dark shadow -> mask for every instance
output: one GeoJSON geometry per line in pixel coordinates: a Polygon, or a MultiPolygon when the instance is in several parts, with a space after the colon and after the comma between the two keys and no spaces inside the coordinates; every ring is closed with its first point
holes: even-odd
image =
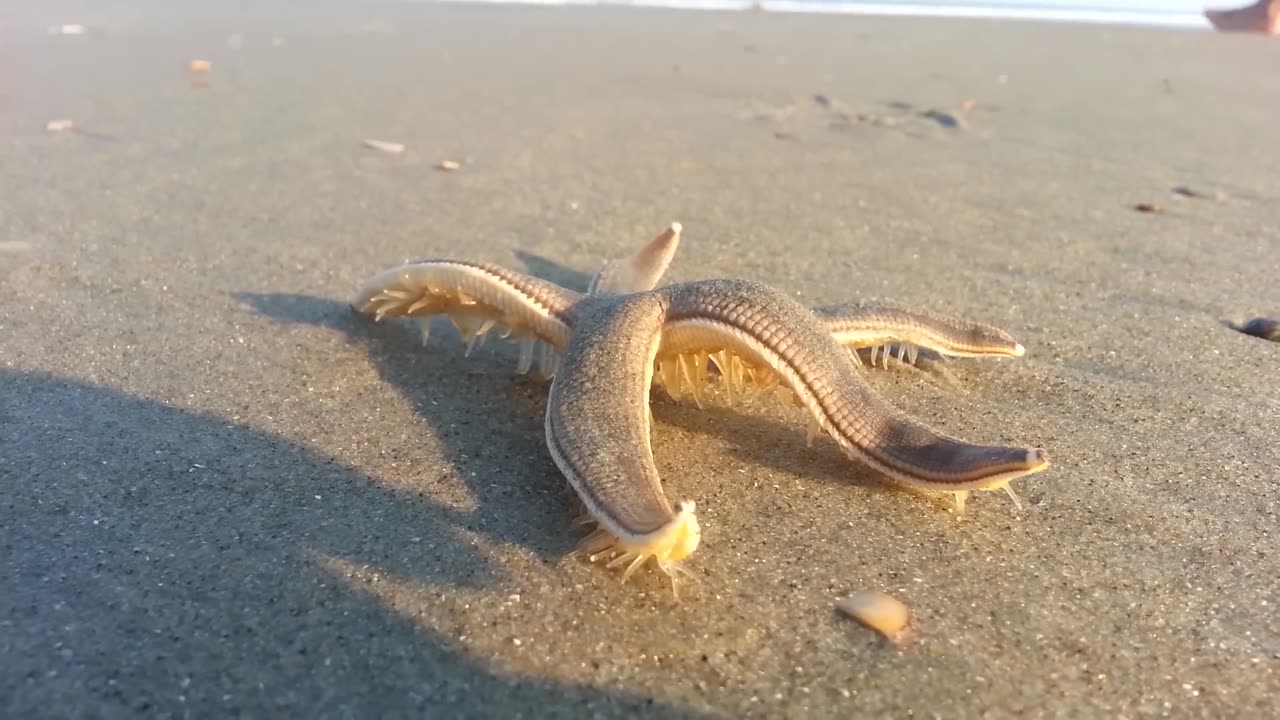
{"type": "Polygon", "coordinates": [[[816,439],[813,447],[806,447],[805,426],[780,423],[777,419],[762,416],[749,405],[736,404],[730,407],[724,400],[712,400],[699,409],[689,397],[675,403],[661,390],[656,390],[652,402],[654,416],[659,425],[671,425],[685,431],[727,440],[726,452],[742,461],[823,482],[879,489],[884,487],[883,481],[867,467],[846,458],[829,438],[816,439]]]}
{"type": "MultiPolygon", "coordinates": [[[[515,250],[513,254],[518,258],[525,268],[526,273],[579,292],[586,292],[595,268],[589,273],[580,271],[539,255],[521,250],[515,250]]],[[[602,265],[606,262],[602,259],[598,265],[602,265]]]]}
{"type": "MultiPolygon", "coordinates": [[[[560,495],[547,495],[545,488],[561,486],[560,475],[545,449],[542,422],[548,384],[514,374],[515,354],[510,348],[477,350],[467,359],[448,320],[435,318],[428,348],[423,349],[416,328],[403,320],[375,323],[358,315],[342,302],[302,295],[237,293],[236,298],[278,322],[308,324],[340,331],[363,346],[386,381],[410,401],[426,421],[441,430],[449,462],[467,482],[478,508],[469,515],[468,528],[498,541],[519,543],[551,558],[569,551],[577,537],[566,525],[570,503],[560,495]],[[533,468],[528,474],[541,478],[544,492],[514,489],[521,485],[471,470],[478,453],[514,458],[510,467],[533,468]],[[474,430],[448,434],[443,429],[464,422],[474,430]],[[453,378],[453,382],[436,382],[434,378],[453,378]]],[[[828,437],[817,440],[813,448],[806,447],[804,426],[794,427],[762,415],[750,407],[713,399],[704,410],[693,405],[690,398],[676,404],[660,389],[653,394],[654,417],[692,432],[710,435],[726,441],[731,453],[745,461],[820,480],[883,489],[886,483],[865,465],[847,459],[828,437]]],[[[946,360],[922,347],[916,367],[901,367],[895,355],[888,370],[864,368],[860,372],[921,372],[956,383],[946,372],[946,360]]],[[[859,355],[869,363],[870,351],[865,348],[859,355]]]]}
{"type": "MultiPolygon", "coordinates": [[[[475,585],[496,572],[455,528],[485,523],[412,493],[385,487],[375,478],[286,440],[242,425],[50,375],[0,370],[0,472],[6,481],[0,507],[0,665],[0,712],[6,717],[337,717],[692,716],[694,711],[621,692],[497,674],[442,636],[396,613],[329,563],[336,561],[416,584],[475,585]]],[[[301,301],[290,307],[308,315],[316,306],[301,301]]]]}
{"type": "Polygon", "coordinates": [[[442,445],[452,481],[465,484],[477,506],[458,522],[496,542],[522,545],[550,561],[568,554],[578,539],[570,525],[573,508],[561,474],[545,448],[543,417],[548,386],[533,373],[524,377],[515,373],[518,354],[513,346],[496,338],[467,356],[447,318],[434,318],[429,344],[424,348],[418,327],[402,319],[377,323],[356,313],[347,303],[323,298],[277,293],[235,293],[235,297],[257,313],[281,323],[314,325],[344,334],[372,359],[381,378],[405,398],[414,411],[435,429],[434,439],[442,445]]]}

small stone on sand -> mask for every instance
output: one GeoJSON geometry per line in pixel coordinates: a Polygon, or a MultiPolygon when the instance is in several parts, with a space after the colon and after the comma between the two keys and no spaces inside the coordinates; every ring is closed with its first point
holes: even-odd
{"type": "Polygon", "coordinates": [[[443,171],[455,171],[461,169],[461,164],[456,161],[450,160],[442,160],[437,167],[443,171]]]}
{"type": "Polygon", "coordinates": [[[1256,317],[1241,325],[1236,327],[1240,332],[1260,338],[1275,342],[1280,342],[1280,320],[1267,317],[1256,317]]]}

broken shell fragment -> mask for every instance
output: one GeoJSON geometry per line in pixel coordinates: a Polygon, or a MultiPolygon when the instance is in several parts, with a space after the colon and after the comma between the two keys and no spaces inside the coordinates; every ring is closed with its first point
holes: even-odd
{"type": "Polygon", "coordinates": [[[66,119],[50,120],[46,125],[46,131],[50,133],[60,133],[68,131],[73,128],[73,121],[66,119]]]}
{"type": "Polygon", "coordinates": [[[1256,317],[1241,325],[1234,328],[1243,333],[1267,340],[1276,342],[1280,342],[1280,321],[1267,317],[1256,317]]]}
{"type": "Polygon", "coordinates": [[[200,59],[194,59],[189,61],[186,69],[190,72],[207,72],[211,70],[212,65],[211,61],[200,59]]]}
{"type": "Polygon", "coordinates": [[[366,147],[390,154],[398,154],[403,152],[406,148],[404,144],[392,142],[373,139],[366,139],[362,141],[366,147]]]}
{"type": "Polygon", "coordinates": [[[444,160],[439,163],[438,168],[443,171],[455,171],[461,168],[461,164],[456,161],[450,160],[444,160]]]}
{"type": "Polygon", "coordinates": [[[911,620],[911,611],[904,603],[885,593],[874,591],[858,592],[836,604],[837,609],[843,614],[876,631],[893,643],[897,644],[906,636],[911,620]]]}

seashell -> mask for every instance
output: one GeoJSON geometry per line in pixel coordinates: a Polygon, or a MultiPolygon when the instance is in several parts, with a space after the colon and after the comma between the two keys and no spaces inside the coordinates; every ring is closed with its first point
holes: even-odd
{"type": "Polygon", "coordinates": [[[1271,341],[1280,342],[1280,322],[1275,319],[1267,317],[1256,317],[1241,325],[1234,328],[1243,333],[1271,341]]]}
{"type": "Polygon", "coordinates": [[[904,603],[885,593],[876,591],[866,591],[857,593],[837,603],[836,607],[843,614],[876,631],[895,644],[899,643],[905,636],[911,621],[911,611],[904,603]]]}
{"type": "Polygon", "coordinates": [[[362,141],[366,147],[384,152],[390,154],[398,154],[404,152],[406,148],[404,144],[392,142],[373,139],[366,139],[362,141]]]}

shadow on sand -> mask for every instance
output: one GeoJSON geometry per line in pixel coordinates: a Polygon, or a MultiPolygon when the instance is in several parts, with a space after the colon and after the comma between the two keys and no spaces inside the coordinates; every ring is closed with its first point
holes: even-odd
{"type": "MultiPolygon", "coordinates": [[[[330,560],[439,586],[484,584],[492,569],[456,528],[479,525],[500,536],[564,537],[563,508],[543,496],[542,511],[556,510],[554,533],[546,520],[517,533],[510,527],[531,522],[510,507],[525,498],[481,498],[482,519],[385,485],[353,468],[269,433],[95,386],[35,373],[0,371],[0,470],[5,496],[0,505],[0,665],[0,714],[9,717],[66,716],[222,717],[237,716],[342,717],[692,716],[695,712],[626,693],[497,674],[435,632],[402,617],[333,569],[330,560]],[[508,525],[489,522],[506,511],[522,521],[508,525]],[[432,552],[413,551],[416,537],[436,544],[432,552]]],[[[515,421],[522,435],[534,419],[515,421]]],[[[522,453],[541,441],[532,432],[522,453]]],[[[296,310],[320,310],[313,301],[296,310]]]]}
{"type": "MultiPolygon", "coordinates": [[[[533,378],[514,375],[515,352],[508,347],[497,351],[487,346],[467,358],[447,320],[435,319],[428,349],[422,347],[416,327],[402,321],[372,322],[354,315],[343,302],[303,295],[241,293],[236,297],[277,322],[309,324],[341,332],[362,344],[383,379],[409,400],[426,422],[438,429],[450,463],[468,466],[477,452],[524,458],[524,465],[552,479],[542,489],[558,487],[560,475],[546,451],[542,423],[548,384],[533,378]],[[467,417],[474,418],[476,433],[458,435],[445,430],[467,417]],[[433,378],[456,378],[458,382],[436,383],[433,378]],[[488,437],[492,440],[478,447],[475,437],[488,437]]],[[[654,417],[690,432],[712,436],[726,443],[733,454],[748,462],[827,482],[883,489],[872,470],[850,461],[826,438],[806,448],[804,427],[761,416],[756,408],[722,399],[711,400],[705,408],[695,407],[689,398],[676,403],[660,390],[653,393],[654,417]]],[[[495,479],[460,471],[480,505],[476,512],[498,540],[522,544],[547,558],[570,551],[573,538],[566,531],[564,520],[569,504],[562,493],[551,501],[524,496],[510,504],[510,488],[495,496],[495,479]],[[534,526],[524,521],[503,529],[510,517],[527,517],[531,505],[541,520],[534,526]]],[[[525,264],[543,278],[573,286],[576,280],[587,281],[584,275],[541,259],[525,264]]]]}

